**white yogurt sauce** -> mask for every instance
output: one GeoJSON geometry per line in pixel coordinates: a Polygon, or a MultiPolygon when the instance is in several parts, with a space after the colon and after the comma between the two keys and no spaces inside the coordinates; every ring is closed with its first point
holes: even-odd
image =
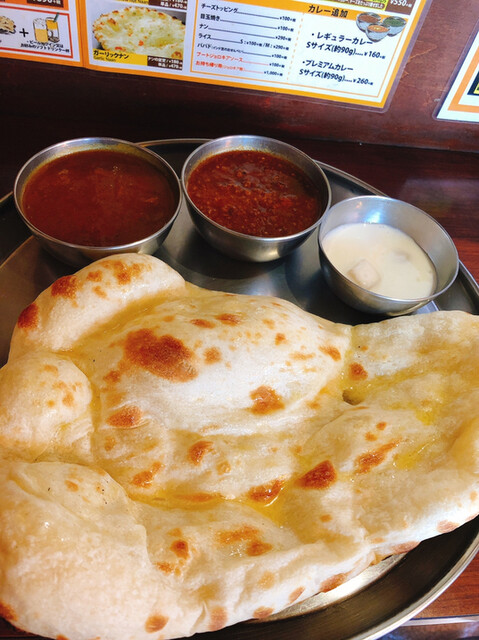
{"type": "Polygon", "coordinates": [[[391,298],[412,299],[428,296],[435,288],[436,277],[435,270],[428,256],[409,235],[389,225],[376,223],[352,223],[341,225],[327,233],[322,242],[324,251],[332,264],[343,274],[360,286],[371,291],[391,298]]]}

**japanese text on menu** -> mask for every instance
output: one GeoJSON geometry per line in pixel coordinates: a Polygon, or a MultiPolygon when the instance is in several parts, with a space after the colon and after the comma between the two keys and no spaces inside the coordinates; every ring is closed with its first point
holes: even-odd
{"type": "Polygon", "coordinates": [[[247,84],[267,86],[273,84],[288,90],[321,94],[331,99],[376,103],[383,101],[386,88],[390,85],[393,69],[399,60],[413,20],[414,0],[398,0],[387,3],[388,13],[375,8],[384,9],[385,2],[356,3],[367,4],[367,10],[360,10],[352,4],[308,4],[301,2],[285,2],[280,9],[256,3],[230,2],[223,0],[203,0],[199,3],[195,25],[192,72],[247,84]]]}

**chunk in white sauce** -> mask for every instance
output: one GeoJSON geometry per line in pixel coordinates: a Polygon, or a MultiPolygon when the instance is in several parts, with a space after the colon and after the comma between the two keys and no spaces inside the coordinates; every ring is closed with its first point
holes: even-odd
{"type": "Polygon", "coordinates": [[[393,298],[412,299],[428,296],[435,289],[436,277],[435,270],[428,256],[409,235],[389,225],[377,223],[352,223],[339,226],[327,233],[323,240],[323,249],[332,264],[343,274],[360,286],[373,292],[393,298]]]}
{"type": "Polygon", "coordinates": [[[381,276],[372,264],[366,259],[362,258],[347,272],[347,276],[355,282],[364,288],[370,289],[380,282],[381,276]]]}

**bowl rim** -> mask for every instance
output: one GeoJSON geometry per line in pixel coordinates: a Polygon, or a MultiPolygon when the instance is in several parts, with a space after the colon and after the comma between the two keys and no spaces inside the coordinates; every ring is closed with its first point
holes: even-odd
{"type": "MultiPolygon", "coordinates": [[[[49,242],[57,244],[70,249],[92,252],[105,252],[124,251],[153,240],[175,222],[182,205],[183,194],[179,177],[171,165],[161,156],[153,151],[133,142],[118,138],[98,136],[94,137],[75,138],[56,143],[41,150],[29,158],[18,171],[14,182],[13,195],[16,208],[21,218],[28,228],[36,235],[49,242]],[[71,153],[88,151],[88,145],[98,143],[115,145],[119,143],[140,151],[140,156],[148,155],[160,161],[168,171],[176,184],[178,191],[177,203],[173,214],[163,226],[148,236],[125,244],[113,245],[85,245],[68,242],[47,234],[31,222],[24,213],[21,206],[18,192],[20,181],[28,167],[43,155],[58,148],[71,146],[75,148],[75,143],[85,143],[85,149],[72,150],[71,153]]],[[[33,174],[44,164],[70,153],[65,153],[47,160],[32,171],[33,174]]]]}
{"type": "MultiPolygon", "coordinates": [[[[333,215],[335,206],[346,202],[353,203],[359,201],[387,201],[393,203],[398,203],[411,209],[417,211],[420,215],[430,219],[444,235],[450,246],[454,255],[455,266],[450,277],[445,285],[439,289],[435,288],[429,295],[415,298],[398,298],[374,292],[356,283],[334,265],[324,250],[320,227],[318,234],[318,243],[320,251],[326,258],[330,266],[338,276],[344,279],[351,285],[353,289],[371,296],[373,300],[414,306],[425,304],[435,299],[447,291],[457,278],[460,264],[458,252],[457,248],[451,236],[439,221],[425,211],[414,205],[409,202],[387,196],[369,194],[371,195],[356,196],[339,201],[330,207],[327,212],[328,216],[333,215]]],[[[436,266],[426,250],[419,243],[415,238],[411,238],[419,246],[429,259],[436,272],[436,266]]],[[[378,224],[378,222],[370,221],[362,221],[358,224],[378,224]]],[[[393,225],[389,225],[401,231],[403,230],[393,225]]],[[[321,221],[324,222],[324,215],[321,221]]],[[[355,297],[358,297],[355,292],[355,297]]]]}
{"type": "MultiPolygon", "coordinates": [[[[293,241],[311,233],[318,227],[323,217],[330,207],[332,199],[332,190],[328,179],[320,164],[307,154],[293,145],[270,137],[252,134],[236,135],[224,136],[208,140],[200,145],[189,154],[182,166],[180,178],[182,188],[188,204],[194,208],[195,212],[214,227],[233,236],[243,240],[257,241],[266,244],[270,244],[277,243],[281,241],[293,241]],[[312,163],[319,172],[323,180],[327,196],[325,206],[315,222],[306,228],[293,234],[278,236],[262,236],[242,233],[220,224],[213,220],[197,207],[190,197],[187,188],[185,174],[187,165],[194,156],[207,146],[223,142],[227,140],[243,139],[247,138],[271,142],[292,150],[303,158],[308,162],[312,163]]],[[[217,155],[231,151],[236,149],[225,149],[209,155],[208,158],[217,155]]],[[[255,151],[257,148],[250,147],[245,149],[255,151]]],[[[272,152],[268,152],[272,155],[279,155],[272,152]]],[[[300,170],[302,168],[295,165],[300,170]]]]}

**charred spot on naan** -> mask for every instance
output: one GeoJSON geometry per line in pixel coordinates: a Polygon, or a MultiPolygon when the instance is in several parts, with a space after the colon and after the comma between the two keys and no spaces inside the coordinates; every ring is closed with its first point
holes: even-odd
{"type": "Polygon", "coordinates": [[[331,346],[325,345],[327,346],[320,346],[320,351],[324,353],[326,355],[330,357],[335,361],[340,361],[341,359],[341,354],[338,348],[331,346]]]}
{"type": "Polygon", "coordinates": [[[266,590],[267,590],[271,589],[274,585],[276,581],[276,577],[274,573],[270,571],[265,571],[261,576],[258,582],[259,585],[261,589],[266,590]]]}
{"type": "Polygon", "coordinates": [[[214,451],[214,445],[212,441],[204,440],[200,440],[191,445],[188,451],[187,457],[190,462],[195,465],[200,465],[206,455],[214,451]]]}
{"type": "Polygon", "coordinates": [[[111,272],[115,280],[119,285],[126,286],[130,285],[142,275],[148,267],[143,263],[126,264],[120,260],[112,259],[105,263],[105,268],[111,272]]]}
{"type": "Polygon", "coordinates": [[[98,283],[102,282],[103,278],[103,271],[99,269],[98,270],[94,270],[88,271],[87,276],[86,274],[86,279],[93,282],[98,283]]]}
{"type": "Polygon", "coordinates": [[[238,555],[257,556],[265,554],[273,549],[273,545],[261,539],[261,533],[259,529],[250,525],[246,524],[236,529],[230,530],[225,530],[218,532],[216,538],[218,547],[228,551],[229,554],[238,555]]]}
{"type": "Polygon", "coordinates": [[[17,321],[17,325],[19,328],[27,331],[33,329],[37,329],[39,322],[39,309],[37,303],[32,303],[25,308],[20,314],[17,321]]]}
{"type": "Polygon", "coordinates": [[[332,590],[340,586],[346,582],[348,578],[348,574],[344,573],[340,573],[333,576],[322,583],[320,591],[323,592],[327,592],[332,590]]]}
{"type": "Polygon", "coordinates": [[[159,614],[151,615],[147,620],[145,624],[145,630],[149,633],[154,633],[162,630],[167,624],[169,620],[168,616],[163,615],[159,614]]]}
{"type": "Polygon", "coordinates": [[[285,484],[285,480],[281,479],[274,479],[271,483],[264,485],[252,487],[248,493],[248,498],[256,503],[267,505],[273,502],[279,495],[285,484]]]}
{"type": "Polygon", "coordinates": [[[256,619],[264,619],[270,617],[274,612],[274,608],[270,607],[258,607],[253,613],[253,618],[256,619]]]}
{"type": "Polygon", "coordinates": [[[215,325],[211,320],[200,318],[195,318],[191,320],[190,319],[191,325],[192,324],[197,327],[205,329],[211,329],[215,327],[215,325]]]}
{"type": "Polygon", "coordinates": [[[301,487],[307,489],[325,489],[331,486],[337,479],[337,474],[333,463],[329,460],[324,460],[311,469],[298,479],[297,484],[301,487]]]}
{"type": "Polygon", "coordinates": [[[240,325],[242,321],[242,317],[240,314],[228,313],[223,313],[215,317],[221,323],[225,325],[234,326],[240,325]]]}
{"type": "Polygon", "coordinates": [[[187,540],[179,539],[181,540],[176,540],[171,544],[170,548],[173,553],[179,558],[186,560],[190,556],[190,552],[187,540]]]}
{"type": "Polygon", "coordinates": [[[210,615],[210,620],[208,628],[209,631],[216,631],[221,629],[227,626],[228,620],[228,615],[227,611],[224,607],[216,606],[211,610],[210,615]]]}
{"type": "Polygon", "coordinates": [[[142,417],[142,413],[139,407],[132,405],[121,408],[109,416],[107,420],[108,424],[119,429],[129,429],[138,426],[142,417]]]}
{"type": "Polygon", "coordinates": [[[182,341],[170,335],[157,336],[151,329],[139,329],[128,334],[124,344],[124,362],[126,367],[135,366],[145,370],[152,374],[173,382],[186,382],[196,377],[198,373],[194,363],[195,357],[193,351],[186,346],[182,341]]]}
{"type": "Polygon", "coordinates": [[[385,461],[387,454],[399,445],[399,441],[392,441],[381,446],[375,449],[359,455],[355,461],[356,473],[361,474],[367,473],[375,467],[380,465],[385,461]]]}
{"type": "Polygon", "coordinates": [[[262,385],[250,393],[250,396],[253,401],[253,405],[250,409],[252,413],[262,415],[278,411],[284,409],[285,405],[283,400],[279,394],[275,390],[268,386],[262,385]]]}
{"type": "Polygon", "coordinates": [[[60,278],[51,285],[50,291],[52,297],[63,297],[75,303],[77,294],[82,285],[81,281],[74,275],[68,275],[60,278]]]}
{"type": "Polygon", "coordinates": [[[221,350],[216,347],[210,347],[204,351],[204,360],[206,364],[215,364],[221,362],[222,358],[221,350]]]}
{"type": "Polygon", "coordinates": [[[293,604],[298,600],[299,600],[305,591],[305,587],[299,587],[296,589],[289,595],[288,602],[291,606],[293,604]]]}
{"type": "Polygon", "coordinates": [[[149,469],[146,469],[135,474],[131,480],[131,484],[138,488],[144,489],[150,487],[153,483],[156,475],[161,471],[163,467],[163,465],[160,461],[153,463],[149,469]]]}
{"type": "Polygon", "coordinates": [[[357,362],[354,362],[349,365],[349,375],[352,380],[365,380],[368,376],[367,372],[361,364],[357,362]]]}

